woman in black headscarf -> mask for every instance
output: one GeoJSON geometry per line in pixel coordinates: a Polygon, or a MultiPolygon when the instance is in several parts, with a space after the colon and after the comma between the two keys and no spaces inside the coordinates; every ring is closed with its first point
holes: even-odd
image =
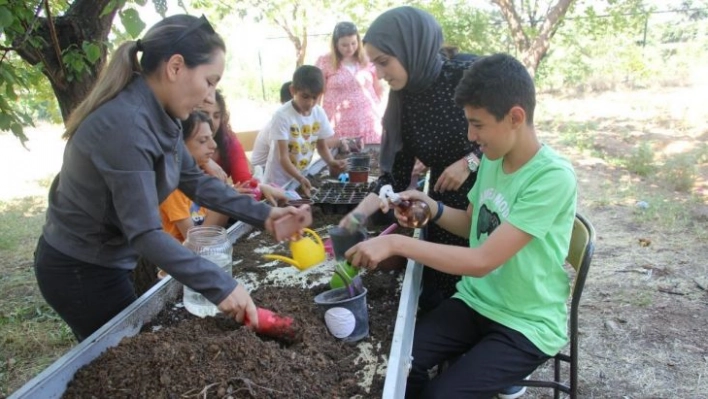
{"type": "MultiPolygon", "coordinates": [[[[444,58],[440,52],[444,41],[440,26],[430,14],[412,7],[405,6],[392,9],[382,14],[372,23],[363,40],[365,50],[377,69],[378,76],[388,82],[391,90],[383,120],[383,132],[380,159],[381,173],[375,193],[371,193],[352,213],[374,214],[379,208],[380,200],[376,194],[382,185],[391,184],[397,193],[409,187],[416,158],[430,168],[430,196],[448,206],[465,210],[469,203],[466,197],[476,178],[476,170],[481,154],[478,146],[467,139],[467,121],[463,111],[453,100],[454,90],[471,61],[444,58]]],[[[455,285],[460,277],[450,275],[425,267],[423,274],[423,288],[419,301],[420,308],[427,311],[455,292],[455,285]]],[[[468,246],[467,240],[449,233],[434,223],[428,223],[425,239],[438,243],[468,246]]]]}

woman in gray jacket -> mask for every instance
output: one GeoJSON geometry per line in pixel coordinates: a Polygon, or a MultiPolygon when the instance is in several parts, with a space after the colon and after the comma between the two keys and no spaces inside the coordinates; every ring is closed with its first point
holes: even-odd
{"type": "Polygon", "coordinates": [[[67,139],[62,168],[50,188],[46,222],[35,253],[35,272],[42,295],[72,329],[79,341],[86,338],[136,299],[130,275],[140,254],[180,281],[200,293],[241,323],[246,313],[250,320],[257,320],[256,308],[246,289],[213,263],[198,256],[162,231],[158,205],[177,187],[196,203],[247,223],[273,231],[273,221],[287,214],[297,212],[295,208],[273,208],[240,194],[217,179],[204,174],[187,151],[183,142],[179,119],[184,119],[204,101],[213,102],[216,88],[224,69],[225,44],[206,19],[185,15],[176,15],[164,19],[152,27],[141,40],[125,42],[118,47],[90,94],[73,112],[67,123],[65,135],[67,139]]]}

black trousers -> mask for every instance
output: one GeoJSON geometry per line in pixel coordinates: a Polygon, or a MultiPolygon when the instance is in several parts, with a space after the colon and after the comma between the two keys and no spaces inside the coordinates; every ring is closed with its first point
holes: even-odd
{"type": "Polygon", "coordinates": [[[78,341],[81,342],[133,302],[136,298],[131,277],[131,271],[105,267],[80,261],[66,255],[49,245],[41,236],[36,247],[34,269],[40,291],[47,302],[71,328],[78,341]]]}
{"type": "Polygon", "coordinates": [[[523,379],[549,358],[524,336],[520,333],[488,319],[472,309],[459,299],[450,298],[444,301],[437,307],[423,316],[416,324],[412,353],[413,361],[406,388],[406,398],[491,398],[503,389],[523,379]],[[430,380],[428,370],[446,361],[452,362],[446,370],[430,380]]]}

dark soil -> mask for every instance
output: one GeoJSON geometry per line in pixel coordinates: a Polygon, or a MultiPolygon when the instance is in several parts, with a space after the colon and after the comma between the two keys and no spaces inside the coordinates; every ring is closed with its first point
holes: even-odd
{"type": "MultiPolygon", "coordinates": [[[[355,344],[347,344],[331,336],[324,325],[322,314],[313,301],[315,295],[328,288],[323,284],[310,289],[264,286],[250,293],[257,304],[295,319],[300,339],[294,343],[259,335],[232,320],[222,317],[198,319],[179,307],[169,306],[136,336],[126,339],[77,372],[65,393],[64,398],[180,398],[184,397],[215,398],[323,398],[382,397],[386,361],[390,348],[400,293],[399,270],[364,274],[364,283],[368,290],[367,298],[370,330],[369,337],[355,344]],[[376,369],[370,382],[364,379],[366,367],[376,369]],[[362,350],[368,348],[371,356],[362,356],[362,350]]],[[[264,243],[274,244],[267,235],[261,235],[258,240],[239,240],[234,248],[235,256],[243,259],[238,267],[254,272],[256,264],[265,262],[253,251],[264,243]]],[[[315,228],[337,223],[342,215],[324,215],[314,207],[315,228]]]]}

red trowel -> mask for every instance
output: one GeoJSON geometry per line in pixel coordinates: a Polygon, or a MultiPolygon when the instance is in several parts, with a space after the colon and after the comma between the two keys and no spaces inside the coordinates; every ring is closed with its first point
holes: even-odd
{"type": "MultiPolygon", "coordinates": [[[[296,342],[301,340],[300,334],[292,317],[284,316],[278,314],[268,309],[257,307],[258,319],[258,327],[255,331],[256,333],[271,337],[280,340],[291,342],[296,342]]],[[[244,323],[247,326],[252,326],[247,314],[244,323]]]]}

